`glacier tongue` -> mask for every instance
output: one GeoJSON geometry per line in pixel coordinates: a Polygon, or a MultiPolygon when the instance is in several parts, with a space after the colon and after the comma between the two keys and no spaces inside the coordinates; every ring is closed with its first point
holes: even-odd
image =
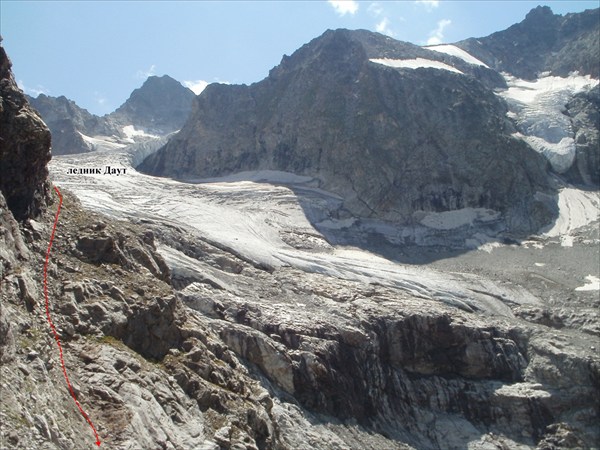
{"type": "MultiPolygon", "coordinates": [[[[241,181],[240,177],[229,177],[233,181],[215,180],[196,184],[149,176],[136,171],[131,164],[140,150],[137,145],[124,149],[96,152],[75,156],[58,156],[51,161],[50,170],[55,183],[72,191],[78,196],[84,206],[119,219],[155,221],[184,229],[198,238],[214,244],[257,266],[273,270],[288,266],[310,273],[318,273],[335,278],[383,285],[409,292],[421,298],[437,301],[468,311],[482,311],[511,317],[512,311],[500,298],[516,302],[535,304],[538,300],[523,290],[516,291],[471,275],[456,273],[443,273],[421,266],[407,266],[396,263],[363,250],[331,246],[319,231],[314,228],[298,194],[292,188],[250,181],[241,181]],[[69,175],[69,169],[77,167],[100,167],[126,167],[126,175],[114,176],[101,174],[69,175]]],[[[247,173],[249,179],[261,179],[274,177],[278,180],[291,180],[301,183],[296,191],[308,190],[305,179],[279,173],[247,173]]],[[[313,188],[310,194],[325,204],[340,203],[337,197],[313,188]]],[[[163,246],[167,259],[183,265],[181,258],[163,246]]],[[[188,260],[181,269],[188,272],[193,269],[188,260]]],[[[144,154],[152,149],[142,148],[144,154]]]]}
{"type": "Polygon", "coordinates": [[[517,136],[523,139],[534,149],[545,156],[557,173],[564,173],[572,166],[576,152],[576,147],[570,118],[563,113],[565,106],[574,95],[580,92],[586,91],[599,84],[599,80],[592,79],[589,75],[585,76],[573,74],[566,78],[551,76],[545,76],[533,81],[519,79],[507,74],[503,74],[509,87],[507,90],[497,93],[506,100],[510,108],[509,117],[514,119],[520,132],[517,136]]]}

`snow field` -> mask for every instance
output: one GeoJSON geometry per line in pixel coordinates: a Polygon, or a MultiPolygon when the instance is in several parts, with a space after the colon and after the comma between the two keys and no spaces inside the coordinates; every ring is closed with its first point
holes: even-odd
{"type": "Polygon", "coordinates": [[[596,277],[592,275],[589,275],[585,277],[588,280],[586,284],[575,289],[577,291],[600,291],[600,278],[596,277]]]}
{"type": "Polygon", "coordinates": [[[559,215],[555,223],[545,230],[543,230],[544,236],[551,237],[560,237],[563,246],[572,246],[573,241],[572,234],[579,228],[600,220],[600,193],[593,191],[585,191],[570,187],[566,187],[559,190],[558,201],[559,215]]]}
{"type": "Polygon", "coordinates": [[[453,56],[457,57],[470,64],[475,65],[482,66],[488,68],[490,67],[464,50],[460,48],[453,45],[445,44],[431,46],[423,47],[429,50],[447,54],[453,56]]]}
{"type": "Polygon", "coordinates": [[[135,138],[138,137],[156,139],[160,138],[160,136],[149,134],[142,130],[136,130],[133,125],[129,125],[122,128],[122,132],[126,135],[127,139],[125,140],[129,143],[135,143],[135,138]]]}
{"type": "Polygon", "coordinates": [[[370,59],[371,62],[395,68],[406,68],[410,69],[427,68],[432,68],[450,71],[456,73],[463,74],[463,72],[447,64],[437,61],[420,58],[412,59],[393,59],[383,58],[381,59],[370,59]]]}

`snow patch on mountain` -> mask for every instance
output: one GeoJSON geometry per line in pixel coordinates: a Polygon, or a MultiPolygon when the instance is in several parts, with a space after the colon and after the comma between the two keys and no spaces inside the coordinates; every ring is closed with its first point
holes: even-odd
{"type": "Polygon", "coordinates": [[[475,65],[482,66],[486,68],[490,67],[464,50],[456,46],[447,44],[440,45],[423,47],[427,49],[457,57],[470,64],[475,65]]]}
{"type": "Polygon", "coordinates": [[[587,275],[589,276],[586,276],[587,283],[584,285],[576,288],[575,290],[578,291],[591,291],[600,290],[600,278],[596,277],[592,275],[587,275]]]}
{"type": "Polygon", "coordinates": [[[115,137],[99,136],[92,137],[84,134],[80,132],[78,132],[86,143],[90,145],[91,149],[95,151],[106,150],[112,150],[122,148],[127,145],[116,141],[115,137]]]}
{"type": "Polygon", "coordinates": [[[507,101],[510,110],[508,116],[515,121],[519,132],[516,136],[526,141],[532,148],[546,157],[557,173],[564,173],[572,166],[576,153],[576,146],[570,118],[563,113],[565,106],[574,95],[580,92],[586,91],[599,84],[599,80],[593,79],[589,76],[581,76],[575,73],[568,77],[544,76],[534,81],[523,80],[504,73],[508,89],[497,93],[507,101]]]}
{"type": "Polygon", "coordinates": [[[463,72],[447,64],[437,61],[422,58],[408,59],[402,59],[376,58],[374,59],[370,59],[371,62],[395,68],[406,68],[410,69],[427,68],[432,68],[450,71],[456,73],[463,74],[463,72]]]}
{"type": "Polygon", "coordinates": [[[560,190],[558,196],[558,201],[559,215],[554,224],[543,231],[544,235],[550,237],[560,237],[562,246],[573,246],[573,241],[572,234],[577,229],[595,222],[600,219],[600,194],[596,191],[587,191],[578,189],[571,187],[565,187],[560,190]]]}
{"type": "Polygon", "coordinates": [[[122,131],[126,137],[126,141],[129,143],[135,143],[137,138],[143,138],[158,139],[160,136],[155,135],[147,133],[142,130],[137,130],[133,125],[123,126],[122,131]]]}

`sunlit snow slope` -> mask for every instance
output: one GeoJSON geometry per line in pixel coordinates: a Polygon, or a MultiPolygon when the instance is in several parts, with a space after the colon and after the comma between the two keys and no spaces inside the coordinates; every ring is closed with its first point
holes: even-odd
{"type": "Polygon", "coordinates": [[[440,44],[442,45],[427,46],[426,49],[446,54],[460,58],[466,62],[470,64],[481,66],[488,68],[486,64],[481,61],[462,49],[453,45],[445,44],[440,44]]]}
{"type": "Polygon", "coordinates": [[[381,59],[370,59],[371,62],[395,68],[405,68],[409,69],[428,68],[432,68],[450,71],[456,73],[462,74],[461,71],[447,64],[438,61],[421,58],[409,59],[395,59],[383,58],[381,59]]]}

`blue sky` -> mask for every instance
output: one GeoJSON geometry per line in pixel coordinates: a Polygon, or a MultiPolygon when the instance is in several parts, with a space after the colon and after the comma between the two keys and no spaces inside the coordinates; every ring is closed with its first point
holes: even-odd
{"type": "Polygon", "coordinates": [[[253,83],[263,79],[284,54],[289,54],[328,29],[343,28],[379,31],[397,39],[423,45],[428,43],[453,42],[470,37],[485,36],[523,20],[528,11],[539,4],[550,6],[555,13],[564,14],[598,7],[599,1],[448,1],[444,0],[398,1],[221,1],[19,1],[0,0],[0,30],[5,48],[13,63],[13,71],[21,87],[33,97],[42,92],[54,96],[64,95],[96,115],[111,112],[126,100],[132,90],[140,86],[148,75],[168,75],[191,86],[201,86],[207,82],[253,83]]]}

